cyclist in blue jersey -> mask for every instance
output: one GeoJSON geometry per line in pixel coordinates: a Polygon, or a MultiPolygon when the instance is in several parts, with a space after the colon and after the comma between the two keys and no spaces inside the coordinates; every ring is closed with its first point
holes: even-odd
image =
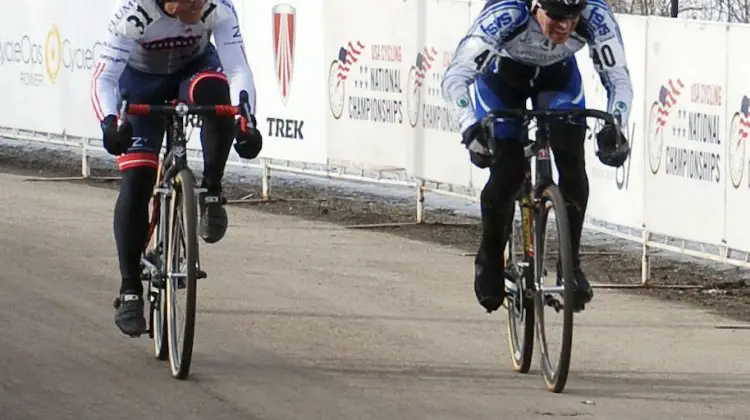
{"type": "MultiPolygon", "coordinates": [[[[604,164],[617,167],[623,164],[630,152],[625,138],[633,93],[622,40],[616,19],[605,0],[489,0],[459,43],[442,81],[443,96],[456,111],[462,134],[462,143],[467,147],[472,163],[481,168],[489,168],[489,179],[481,194],[482,239],[475,261],[475,291],[478,302],[489,312],[497,310],[505,299],[503,250],[510,234],[505,223],[512,211],[515,195],[523,179],[524,158],[521,141],[522,129],[519,121],[505,120],[496,122],[497,154],[494,164],[490,159],[487,139],[483,137],[478,122],[492,110],[508,108],[523,108],[530,97],[535,108],[585,108],[582,81],[574,54],[588,44],[591,58],[608,95],[608,111],[620,119],[621,135],[615,127],[605,125],[597,135],[599,158],[604,164]],[[623,137],[625,147],[616,147],[618,134],[623,137]]],[[[585,121],[578,123],[552,123],[549,138],[559,175],[559,186],[566,200],[572,239],[575,267],[574,285],[579,302],[585,304],[593,298],[593,292],[580,264],[580,243],[589,190],[584,158],[585,121]]]]}

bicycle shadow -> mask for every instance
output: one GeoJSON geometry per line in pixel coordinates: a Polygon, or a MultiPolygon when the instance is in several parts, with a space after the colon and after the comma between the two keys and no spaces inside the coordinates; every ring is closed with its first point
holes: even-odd
{"type": "Polygon", "coordinates": [[[747,386],[750,381],[750,374],[699,373],[691,372],[633,372],[599,370],[586,372],[571,372],[564,394],[594,399],[599,398],[622,400],[636,400],[660,402],[716,403],[721,402],[747,402],[750,397],[750,390],[747,386]]]}
{"type": "Polygon", "coordinates": [[[209,382],[215,379],[245,381],[248,376],[259,377],[280,375],[286,378],[296,377],[295,381],[306,381],[319,384],[341,381],[348,383],[366,384],[368,389],[383,389],[391,391],[420,389],[429,392],[437,392],[455,389],[472,390],[481,395],[491,396],[501,392],[514,392],[524,393],[531,389],[539,388],[539,375],[524,375],[514,372],[508,367],[498,364],[463,363],[432,360],[413,360],[401,362],[385,362],[381,360],[350,357],[346,355],[335,357],[310,359],[298,357],[278,359],[273,361],[252,358],[241,360],[220,359],[212,357],[201,359],[199,369],[191,377],[197,382],[209,382]]]}

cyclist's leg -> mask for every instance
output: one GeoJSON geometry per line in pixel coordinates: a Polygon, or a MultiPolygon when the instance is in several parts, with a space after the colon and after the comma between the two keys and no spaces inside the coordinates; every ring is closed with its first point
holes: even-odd
{"type": "MultiPolygon", "coordinates": [[[[505,294],[503,273],[504,269],[503,252],[510,233],[507,228],[507,220],[511,213],[515,195],[523,179],[524,160],[522,145],[519,140],[522,133],[521,125],[514,121],[499,121],[494,125],[498,151],[496,163],[489,165],[490,176],[481,194],[480,203],[482,222],[482,237],[475,261],[475,293],[480,304],[490,313],[501,306],[505,294]]],[[[477,119],[483,118],[490,110],[525,107],[526,98],[525,93],[513,89],[501,82],[496,82],[489,86],[483,79],[479,79],[472,89],[474,108],[477,119]]],[[[476,157],[472,157],[472,161],[477,164],[476,157]]]]}
{"type": "MultiPolygon", "coordinates": [[[[128,120],[133,128],[133,142],[127,152],[116,159],[122,176],[120,190],[115,204],[113,226],[121,273],[120,301],[115,316],[116,323],[125,334],[145,330],[145,319],[143,315],[143,286],[141,282],[140,256],[148,234],[148,207],[155,181],[158,164],[158,156],[163,136],[163,123],[158,119],[150,117],[129,116],[128,120]]],[[[172,96],[169,77],[142,73],[127,67],[120,79],[120,89],[128,89],[131,103],[158,103],[168,99],[172,96]]]]}
{"type": "MultiPolygon", "coordinates": [[[[226,231],[228,223],[226,211],[223,206],[222,191],[222,181],[226,164],[234,137],[234,118],[226,117],[204,116],[200,135],[204,157],[204,170],[201,186],[207,189],[207,193],[201,197],[201,207],[200,235],[207,243],[214,243],[222,239],[226,231]]],[[[201,57],[188,67],[182,75],[180,86],[180,98],[200,105],[232,104],[228,80],[222,71],[218,55],[211,44],[201,57]]],[[[234,102],[239,102],[239,97],[234,102]]]]}
{"type": "MultiPolygon", "coordinates": [[[[589,184],[586,171],[584,146],[586,129],[585,120],[581,119],[578,125],[560,123],[552,126],[549,137],[559,175],[559,186],[563,195],[568,203],[567,207],[576,274],[583,300],[590,300],[593,295],[589,284],[580,268],[580,244],[584,218],[589,196],[589,184]]],[[[554,109],[569,108],[585,108],[585,99],[581,77],[575,58],[573,57],[553,76],[554,84],[538,94],[535,99],[535,106],[554,109]]]]}

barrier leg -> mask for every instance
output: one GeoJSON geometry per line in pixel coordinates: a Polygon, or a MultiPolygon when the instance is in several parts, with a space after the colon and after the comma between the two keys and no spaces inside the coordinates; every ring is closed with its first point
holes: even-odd
{"type": "Polygon", "coordinates": [[[227,200],[227,204],[253,204],[274,202],[281,201],[270,197],[270,189],[271,171],[268,160],[267,158],[261,158],[261,196],[258,198],[253,198],[254,194],[252,193],[235,200],[227,200]]]}
{"type": "Polygon", "coordinates": [[[89,151],[89,145],[90,139],[86,138],[82,142],[81,176],[65,177],[57,177],[53,176],[47,177],[29,177],[24,179],[24,181],[32,182],[55,181],[116,181],[120,179],[120,177],[103,176],[91,176],[91,171],[89,151]]]}
{"type": "Polygon", "coordinates": [[[651,240],[651,233],[644,227],[642,234],[642,238],[641,243],[642,247],[641,264],[641,278],[639,284],[592,284],[592,288],[607,289],[642,289],[646,288],[657,289],[702,289],[706,287],[698,285],[680,285],[674,284],[656,285],[650,284],[651,261],[650,248],[649,244],[651,240]]]}
{"type": "Polygon", "coordinates": [[[463,223],[457,222],[453,223],[443,222],[426,222],[424,219],[425,209],[424,204],[426,188],[425,185],[425,180],[417,179],[415,184],[417,195],[416,216],[415,221],[411,222],[376,223],[368,224],[349,225],[345,228],[358,229],[393,227],[410,226],[419,225],[442,226],[473,226],[477,224],[475,222],[463,223]]]}

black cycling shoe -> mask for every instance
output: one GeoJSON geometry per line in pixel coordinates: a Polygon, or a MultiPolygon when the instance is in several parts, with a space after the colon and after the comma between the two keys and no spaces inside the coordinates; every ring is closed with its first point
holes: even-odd
{"type": "Polygon", "coordinates": [[[580,304],[584,305],[590,302],[593,298],[593,290],[588,281],[585,274],[579,266],[574,269],[576,297],[580,304]]]}
{"type": "MultiPolygon", "coordinates": [[[[574,293],[577,305],[576,306],[576,310],[581,310],[585,309],[585,304],[590,302],[593,298],[593,290],[589,283],[585,274],[580,267],[574,267],[574,279],[573,283],[574,293]]],[[[557,266],[557,273],[558,285],[561,285],[562,275],[561,264],[558,259],[557,266]]]]}
{"type": "Polygon", "coordinates": [[[210,195],[205,193],[201,198],[201,208],[199,232],[203,240],[208,243],[215,243],[221,240],[224,236],[227,230],[228,224],[227,212],[223,206],[226,201],[220,194],[210,195]]]}
{"type": "Polygon", "coordinates": [[[483,266],[479,264],[475,264],[475,279],[474,284],[475,292],[478,302],[489,313],[493,312],[501,307],[506,296],[504,273],[502,267],[495,269],[483,266]]]}
{"type": "Polygon", "coordinates": [[[115,323],[123,334],[133,337],[137,337],[146,332],[147,328],[144,313],[144,300],[140,294],[129,292],[125,292],[116,298],[114,302],[115,312],[115,323]]]}

